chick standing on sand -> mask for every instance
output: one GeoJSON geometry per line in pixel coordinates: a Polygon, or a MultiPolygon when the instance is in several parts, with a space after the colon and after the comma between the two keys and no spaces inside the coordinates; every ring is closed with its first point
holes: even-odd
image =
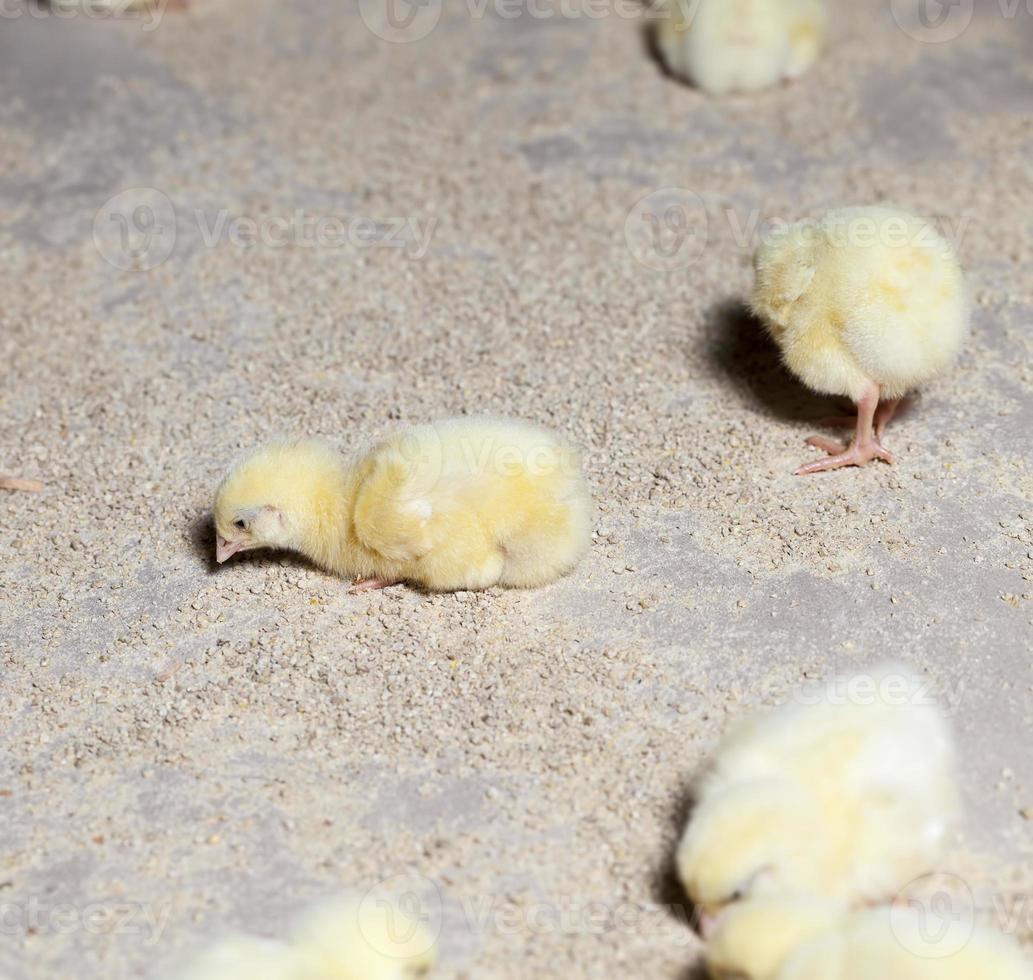
{"type": "Polygon", "coordinates": [[[491,586],[532,587],[550,582],[570,570],[588,547],[592,514],[591,500],[575,454],[551,432],[518,421],[458,418],[419,426],[390,437],[362,456],[348,461],[321,440],[273,443],[256,450],[232,468],[217,492],[214,510],[219,563],[237,552],[268,546],[299,551],[320,566],[339,575],[358,579],[357,589],[379,588],[404,581],[435,590],[483,589],[491,586]]]}
{"type": "Polygon", "coordinates": [[[935,864],[958,808],[952,739],[945,722],[918,680],[906,668],[885,664],[873,671],[834,681],[828,688],[737,725],[721,743],[713,765],[698,787],[697,802],[677,852],[678,872],[700,913],[705,932],[731,903],[759,895],[814,894],[848,903],[884,899],[935,864]]]}
{"type": "Polygon", "coordinates": [[[245,936],[227,939],[201,954],[177,980],[415,980],[426,975],[436,959],[433,939],[422,925],[407,917],[392,903],[335,898],[317,906],[303,917],[286,942],[245,936]]]}
{"type": "Polygon", "coordinates": [[[816,60],[824,38],[826,23],[824,0],[660,0],[654,36],[658,51],[671,74],[712,94],[761,90],[803,74],[816,60]]]}
{"type": "Polygon", "coordinates": [[[877,458],[893,463],[893,457],[881,444],[884,431],[906,393],[946,370],[957,356],[968,332],[969,303],[962,272],[950,245],[925,221],[901,210],[879,206],[837,209],[815,223],[801,222],[770,236],[756,251],[753,307],[780,348],[786,366],[808,386],[824,394],[846,396],[857,404],[856,432],[849,447],[822,437],[812,437],[808,443],[830,454],[828,458],[802,465],[797,475],[852,465],[861,466],[877,458]]]}
{"type": "Polygon", "coordinates": [[[933,908],[887,907],[850,913],[814,899],[767,899],[747,902],[730,911],[713,934],[706,952],[707,971],[713,980],[929,980],[1033,980],[1033,967],[1013,939],[983,928],[975,928],[959,910],[947,909],[945,918],[933,908]]]}

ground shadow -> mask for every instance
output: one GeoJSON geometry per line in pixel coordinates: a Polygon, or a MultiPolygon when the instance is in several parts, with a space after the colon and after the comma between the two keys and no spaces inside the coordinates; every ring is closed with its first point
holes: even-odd
{"type": "Polygon", "coordinates": [[[675,79],[666,62],[659,45],[658,22],[647,17],[641,27],[640,34],[641,48],[646,57],[653,61],[660,71],[666,78],[675,79]]]}
{"type": "MultiPolygon", "coordinates": [[[[206,565],[210,573],[215,573],[222,567],[215,561],[215,530],[210,512],[203,512],[192,520],[189,530],[189,537],[192,549],[197,558],[206,565]]],[[[275,561],[281,564],[285,562],[297,568],[311,568],[315,567],[305,558],[293,552],[273,549],[262,549],[249,552],[239,553],[231,559],[230,564],[249,563],[257,563],[262,564],[275,561]]]]}
{"type": "Polygon", "coordinates": [[[705,966],[701,959],[690,966],[684,971],[678,974],[676,980],[708,980],[708,974],[705,966]]]}
{"type": "MultiPolygon", "coordinates": [[[[655,901],[665,909],[671,917],[695,932],[695,918],[693,906],[679,878],[676,861],[676,846],[669,848],[663,860],[655,870],[651,884],[651,892],[655,901]]],[[[679,841],[696,802],[694,789],[691,785],[681,793],[672,809],[670,817],[671,837],[674,841],[679,841]]]]}
{"type": "Polygon", "coordinates": [[[215,528],[210,513],[205,512],[194,518],[190,525],[189,534],[190,543],[194,554],[208,565],[209,571],[213,571],[219,567],[214,559],[215,549],[215,528]]]}
{"type": "Polygon", "coordinates": [[[780,419],[794,421],[814,421],[832,415],[853,413],[853,407],[847,402],[840,402],[811,391],[793,377],[782,364],[779,351],[761,323],[740,299],[727,299],[715,305],[706,313],[704,339],[707,356],[734,385],[744,399],[756,409],[780,419]]]}

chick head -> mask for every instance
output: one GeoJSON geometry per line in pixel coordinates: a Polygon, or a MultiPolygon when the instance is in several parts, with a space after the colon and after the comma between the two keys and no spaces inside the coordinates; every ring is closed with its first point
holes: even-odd
{"type": "Polygon", "coordinates": [[[320,440],[303,441],[269,443],[251,452],[233,466],[217,490],[213,512],[217,539],[216,560],[221,564],[235,553],[260,548],[293,548],[304,525],[328,496],[333,497],[333,482],[340,479],[341,461],[334,449],[320,440]]]}
{"type": "Polygon", "coordinates": [[[710,936],[706,954],[707,971],[712,980],[774,980],[783,964],[800,944],[833,927],[844,913],[838,906],[812,898],[768,897],[743,902],[728,910],[710,936]]]}
{"type": "Polygon", "coordinates": [[[679,873],[689,895],[697,907],[701,931],[706,937],[728,905],[768,894],[801,893],[813,889],[820,860],[819,845],[813,824],[815,817],[813,802],[798,788],[779,780],[759,780],[732,787],[707,798],[694,812],[676,854],[679,873]]]}
{"type": "Polygon", "coordinates": [[[754,311],[776,333],[786,326],[790,309],[810,287],[815,277],[817,256],[821,243],[821,231],[814,222],[801,222],[796,224],[782,227],[768,234],[757,248],[754,258],[756,278],[752,304],[754,311]]]}

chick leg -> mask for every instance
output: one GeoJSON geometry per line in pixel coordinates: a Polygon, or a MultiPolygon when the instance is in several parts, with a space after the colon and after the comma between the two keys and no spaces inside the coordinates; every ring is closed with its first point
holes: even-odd
{"type": "Polygon", "coordinates": [[[905,400],[901,398],[891,400],[880,403],[875,416],[875,432],[876,440],[881,443],[886,428],[895,416],[898,410],[902,405],[905,400]]]}
{"type": "Polygon", "coordinates": [[[10,476],[0,475],[0,489],[34,492],[38,492],[44,489],[43,484],[37,481],[10,476]]]}
{"type": "Polygon", "coordinates": [[[391,587],[399,583],[397,581],[383,578],[357,579],[349,589],[349,594],[355,594],[383,589],[391,587]]]}
{"type": "MultiPolygon", "coordinates": [[[[849,447],[823,437],[811,437],[807,443],[830,454],[828,458],[805,464],[796,471],[796,475],[805,475],[846,466],[863,466],[874,459],[881,459],[889,463],[894,462],[894,456],[882,447],[874,430],[876,413],[879,408],[879,386],[871,382],[859,400],[854,437],[849,447]]],[[[886,417],[882,425],[883,430],[895,411],[898,403],[890,401],[887,405],[886,417]]]]}

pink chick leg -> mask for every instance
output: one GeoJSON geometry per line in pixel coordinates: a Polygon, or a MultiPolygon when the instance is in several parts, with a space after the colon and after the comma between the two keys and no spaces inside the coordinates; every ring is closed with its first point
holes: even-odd
{"type": "Polygon", "coordinates": [[[399,584],[397,581],[383,578],[358,579],[353,583],[349,590],[349,594],[356,594],[388,588],[393,586],[399,584]]]}
{"type": "Polygon", "coordinates": [[[870,383],[858,402],[855,433],[849,448],[834,440],[816,436],[808,439],[807,443],[829,454],[828,458],[805,464],[796,470],[796,475],[805,475],[848,466],[863,466],[874,459],[881,459],[889,463],[894,463],[895,457],[881,445],[879,438],[898,407],[900,401],[887,402],[884,411],[880,411],[878,384],[870,383]],[[880,412],[880,419],[875,417],[880,412]]]}

